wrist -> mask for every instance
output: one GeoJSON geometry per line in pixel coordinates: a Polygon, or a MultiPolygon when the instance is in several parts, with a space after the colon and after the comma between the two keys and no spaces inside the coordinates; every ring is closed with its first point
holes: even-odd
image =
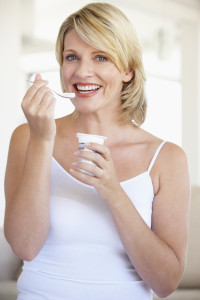
{"type": "Polygon", "coordinates": [[[119,185],[117,189],[115,186],[115,189],[104,191],[104,195],[102,195],[104,200],[108,205],[111,210],[119,207],[123,206],[125,201],[124,200],[125,197],[127,197],[126,193],[125,193],[120,184],[119,185]]]}
{"type": "Polygon", "coordinates": [[[50,146],[54,144],[55,136],[47,138],[42,136],[38,136],[33,134],[30,134],[30,140],[28,140],[32,143],[47,145],[49,145],[50,146]]]}
{"type": "Polygon", "coordinates": [[[53,151],[54,145],[54,138],[52,139],[44,139],[40,137],[35,137],[37,136],[30,135],[29,144],[29,148],[32,148],[36,150],[34,151],[44,151],[50,153],[54,152],[53,151]]]}

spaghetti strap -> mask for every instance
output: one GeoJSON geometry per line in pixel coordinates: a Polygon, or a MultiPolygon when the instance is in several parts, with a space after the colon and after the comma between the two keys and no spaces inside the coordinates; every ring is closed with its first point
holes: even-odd
{"type": "Polygon", "coordinates": [[[152,159],[148,168],[148,171],[146,172],[150,173],[150,172],[157,157],[161,149],[166,142],[167,141],[163,141],[159,146],[156,151],[152,159]]]}

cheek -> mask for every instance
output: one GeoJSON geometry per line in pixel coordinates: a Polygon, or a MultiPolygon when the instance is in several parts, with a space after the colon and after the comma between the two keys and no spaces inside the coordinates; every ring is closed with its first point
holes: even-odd
{"type": "Polygon", "coordinates": [[[109,92],[110,96],[111,94],[115,97],[121,97],[122,88],[123,86],[121,81],[116,80],[116,78],[112,78],[114,79],[110,82],[109,92]]]}
{"type": "Polygon", "coordinates": [[[64,68],[62,68],[61,72],[63,80],[66,80],[64,81],[68,80],[69,76],[69,72],[66,72],[68,71],[64,68]]]}
{"type": "Polygon", "coordinates": [[[121,91],[122,89],[123,83],[121,73],[114,67],[112,68],[110,68],[105,71],[102,78],[104,78],[104,79],[110,88],[111,89],[115,88],[115,92],[116,90],[121,91]]]}
{"type": "Polygon", "coordinates": [[[62,68],[61,73],[63,84],[65,88],[67,88],[70,82],[71,81],[69,81],[71,76],[70,71],[71,70],[67,70],[64,68],[62,68]]]}

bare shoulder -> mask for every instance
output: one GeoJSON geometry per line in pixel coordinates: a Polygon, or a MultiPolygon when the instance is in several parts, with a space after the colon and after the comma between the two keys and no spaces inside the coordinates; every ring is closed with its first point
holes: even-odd
{"type": "Polygon", "coordinates": [[[176,167],[182,167],[180,166],[187,167],[188,167],[188,161],[187,156],[184,150],[179,146],[171,142],[166,142],[163,146],[160,152],[158,159],[158,164],[159,162],[161,169],[160,167],[161,172],[162,170],[173,169],[176,167]]]}
{"type": "MultiPolygon", "coordinates": [[[[154,169],[158,169],[161,170],[166,167],[167,169],[170,165],[174,166],[177,164],[186,164],[188,163],[187,156],[183,149],[178,145],[172,142],[166,141],[165,141],[164,145],[163,145],[159,154],[155,162],[155,166],[154,169]]],[[[163,141],[163,140],[156,136],[143,129],[139,128],[137,130],[140,141],[147,146],[147,151],[148,151],[152,154],[156,151],[163,141]]]]}
{"type": "MultiPolygon", "coordinates": [[[[174,143],[166,141],[163,145],[155,161],[151,170],[151,176],[153,184],[154,190],[155,195],[164,188],[168,189],[172,185],[177,185],[184,184],[184,186],[188,185],[189,179],[189,166],[187,156],[184,150],[178,145],[174,143]]],[[[151,153],[155,153],[156,150],[163,141],[163,140],[151,135],[147,135],[147,140],[150,146],[151,153]]]]}
{"type": "Polygon", "coordinates": [[[12,138],[17,138],[17,140],[20,139],[29,138],[30,132],[28,123],[23,123],[25,124],[22,124],[15,128],[14,132],[13,130],[12,138]]]}
{"type": "Polygon", "coordinates": [[[180,156],[180,155],[184,157],[186,157],[186,155],[183,149],[184,148],[182,148],[178,145],[171,142],[166,141],[163,148],[164,149],[163,153],[164,151],[166,155],[167,154],[175,156],[180,156]]]}
{"type": "MultiPolygon", "coordinates": [[[[156,196],[163,193],[169,195],[171,190],[172,195],[184,194],[188,194],[190,189],[190,176],[188,159],[186,154],[183,149],[179,146],[175,144],[170,142],[166,142],[163,146],[156,160],[155,165],[152,176],[157,179],[156,182],[154,191],[156,196]]],[[[171,200],[175,197],[171,195],[171,200]]]]}
{"type": "Polygon", "coordinates": [[[22,165],[25,158],[28,143],[30,134],[28,124],[22,124],[15,129],[12,134],[10,141],[8,156],[6,172],[6,176],[8,174],[12,174],[12,170],[16,169],[16,171],[21,169],[21,165],[22,165]]]}
{"type": "Polygon", "coordinates": [[[11,138],[10,145],[10,149],[11,151],[13,147],[16,152],[20,151],[26,151],[27,146],[29,139],[30,134],[29,125],[26,123],[19,125],[13,132],[11,138]]]}

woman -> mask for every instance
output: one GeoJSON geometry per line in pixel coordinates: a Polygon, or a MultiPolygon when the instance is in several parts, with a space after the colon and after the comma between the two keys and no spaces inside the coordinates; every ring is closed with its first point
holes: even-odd
{"type": "Polygon", "coordinates": [[[174,291],[179,283],[185,267],[188,233],[189,177],[186,156],[181,148],[169,142],[163,141],[140,128],[145,119],[146,105],[144,90],[145,77],[141,57],[141,49],[132,26],[122,12],[112,5],[101,3],[94,3],[86,6],[66,19],[60,29],[56,44],[57,58],[60,65],[61,82],[64,91],[75,93],[75,98],[71,100],[75,107],[75,112],[70,115],[54,120],[55,99],[47,86],[47,82],[38,74],[33,85],[29,88],[21,105],[28,122],[20,126],[15,130],[11,139],[5,181],[6,200],[5,235],[14,252],[24,260],[23,271],[18,281],[19,296],[17,300],[48,299],[116,299],[144,299],[152,299],[152,290],[161,297],[165,297],[174,291]],[[104,146],[94,143],[87,144],[87,148],[94,151],[78,151],[77,132],[107,136],[104,146]],[[79,158],[85,158],[96,164],[80,163],[79,158]],[[88,175],[80,170],[94,174],[88,175]]]}

